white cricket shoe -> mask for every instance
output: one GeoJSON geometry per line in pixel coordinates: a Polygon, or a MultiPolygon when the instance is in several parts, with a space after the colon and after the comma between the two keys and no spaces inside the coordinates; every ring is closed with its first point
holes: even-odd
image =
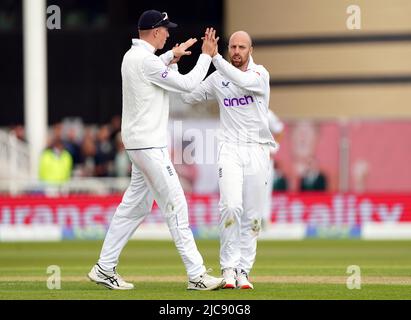
{"type": "Polygon", "coordinates": [[[208,270],[198,277],[194,279],[189,279],[188,285],[187,289],[190,290],[202,290],[200,291],[214,290],[218,289],[224,286],[225,284],[224,278],[219,278],[211,276],[207,274],[213,270],[210,269],[208,270]]]}
{"type": "Polygon", "coordinates": [[[232,289],[236,288],[236,274],[237,276],[235,269],[231,268],[224,268],[222,274],[223,275],[225,282],[225,286],[224,284],[223,289],[232,289]]]}
{"type": "Polygon", "coordinates": [[[116,273],[115,267],[110,271],[103,270],[97,263],[91,270],[88,274],[88,278],[92,281],[96,283],[104,286],[109,289],[120,290],[129,290],[134,288],[134,285],[131,283],[125,282],[117,272],[116,273]]]}
{"type": "Polygon", "coordinates": [[[237,283],[237,288],[242,289],[253,289],[253,286],[251,282],[249,282],[248,275],[246,271],[242,269],[239,269],[237,272],[237,279],[236,277],[237,283]]]}

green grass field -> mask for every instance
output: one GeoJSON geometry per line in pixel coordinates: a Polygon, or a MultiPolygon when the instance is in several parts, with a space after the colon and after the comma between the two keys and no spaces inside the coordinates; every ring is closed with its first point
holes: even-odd
{"type": "MultiPolygon", "coordinates": [[[[260,241],[258,245],[257,260],[250,278],[255,284],[255,290],[221,290],[209,292],[195,292],[186,290],[186,279],[183,265],[172,241],[130,241],[123,252],[118,270],[123,277],[135,284],[135,290],[121,292],[108,290],[89,281],[86,276],[91,266],[95,263],[101,249],[102,241],[68,241],[53,243],[0,243],[0,299],[140,299],[173,300],[206,299],[210,300],[259,299],[411,299],[411,241],[310,240],[303,241],[260,241]],[[361,289],[348,290],[346,283],[348,265],[358,265],[361,269],[361,289]],[[47,289],[47,267],[51,265],[58,265],[61,269],[61,289],[47,289]]],[[[217,241],[204,240],[197,243],[207,266],[214,269],[212,274],[217,275],[219,271],[218,255],[219,245],[217,241]]]]}

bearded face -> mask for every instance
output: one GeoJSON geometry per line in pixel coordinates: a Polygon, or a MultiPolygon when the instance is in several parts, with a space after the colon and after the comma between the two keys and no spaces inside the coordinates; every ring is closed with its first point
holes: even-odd
{"type": "Polygon", "coordinates": [[[246,68],[248,64],[249,58],[252,52],[252,48],[247,38],[238,36],[239,37],[231,37],[228,50],[229,54],[230,61],[236,68],[242,69],[246,68]]]}

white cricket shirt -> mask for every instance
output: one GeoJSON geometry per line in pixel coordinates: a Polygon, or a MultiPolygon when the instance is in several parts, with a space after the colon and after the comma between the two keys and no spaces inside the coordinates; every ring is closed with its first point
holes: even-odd
{"type": "Polygon", "coordinates": [[[180,93],[185,93],[193,91],[205,77],[211,62],[211,56],[201,53],[196,65],[188,74],[183,75],[178,72],[176,64],[168,66],[173,58],[173,51],[169,51],[159,57],[154,54],[155,48],[146,41],[138,39],[133,39],[131,48],[124,56],[121,68],[122,78],[122,92],[123,96],[122,123],[121,136],[126,149],[162,148],[167,146],[167,125],[169,113],[169,91],[180,93]]]}
{"type": "Polygon", "coordinates": [[[267,70],[262,66],[254,63],[251,56],[250,59],[248,69],[244,72],[230,64],[218,53],[212,60],[217,70],[205,79],[195,91],[190,94],[183,94],[182,98],[185,103],[193,104],[208,100],[217,100],[220,112],[220,131],[218,136],[220,141],[241,144],[253,143],[266,144],[276,147],[276,143],[269,129],[268,122],[268,110],[270,93],[269,74],[267,70]]]}

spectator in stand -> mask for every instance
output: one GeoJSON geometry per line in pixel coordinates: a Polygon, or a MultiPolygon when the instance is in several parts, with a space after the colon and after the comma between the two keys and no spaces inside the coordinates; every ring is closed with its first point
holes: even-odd
{"type": "Polygon", "coordinates": [[[72,158],[70,154],[64,147],[62,140],[55,136],[52,140],[50,147],[44,150],[41,155],[39,169],[39,179],[44,182],[52,184],[61,184],[66,182],[70,179],[72,170],[73,162],[72,158]]]}
{"type": "Polygon", "coordinates": [[[113,163],[115,155],[115,149],[113,145],[110,140],[110,130],[108,125],[103,125],[99,130],[97,136],[96,150],[95,159],[95,175],[98,177],[106,177],[113,176],[113,163]]]}
{"type": "Polygon", "coordinates": [[[61,122],[55,122],[57,123],[53,124],[51,130],[52,130],[51,137],[50,135],[51,139],[50,144],[52,144],[54,140],[61,140],[63,143],[64,145],[63,138],[63,123],[61,122]]]}
{"type": "Polygon", "coordinates": [[[20,124],[13,127],[10,132],[19,140],[23,142],[27,142],[25,136],[25,130],[23,125],[20,124]]]}
{"type": "Polygon", "coordinates": [[[327,191],[327,178],[324,173],[322,173],[314,156],[308,159],[305,171],[302,176],[300,180],[300,191],[304,192],[305,191],[327,191]]]}
{"type": "Polygon", "coordinates": [[[281,168],[281,166],[278,160],[274,161],[274,175],[272,189],[273,192],[283,192],[288,190],[288,180],[285,174],[281,168]]]}
{"type": "Polygon", "coordinates": [[[67,131],[67,137],[64,141],[64,145],[68,152],[69,152],[73,159],[73,163],[74,167],[76,167],[80,165],[82,161],[81,160],[81,147],[79,143],[78,144],[76,128],[74,127],[69,127],[67,131]]]}
{"type": "Polygon", "coordinates": [[[94,176],[95,172],[95,163],[96,147],[94,138],[93,133],[91,128],[86,128],[81,147],[81,176],[85,177],[89,177],[94,176]]]}

